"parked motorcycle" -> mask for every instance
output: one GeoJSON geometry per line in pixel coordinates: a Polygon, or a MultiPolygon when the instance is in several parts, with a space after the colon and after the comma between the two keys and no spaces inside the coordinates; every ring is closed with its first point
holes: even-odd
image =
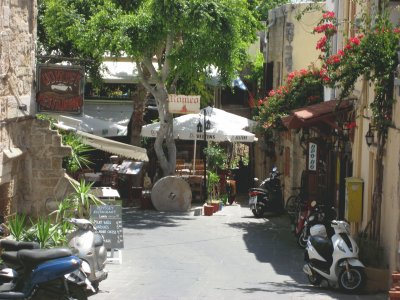
{"type": "MultiPolygon", "coordinates": [[[[281,175],[278,171],[276,167],[274,167],[269,177],[262,181],[258,188],[251,188],[248,193],[249,195],[249,206],[253,213],[255,217],[259,218],[263,216],[265,212],[282,213],[284,208],[283,201],[281,185],[280,179],[278,177],[281,175]]],[[[253,180],[258,181],[258,179],[256,178],[253,180]]]]}
{"type": "Polygon", "coordinates": [[[0,299],[32,299],[36,300],[59,299],[68,299],[87,300],[85,288],[92,288],[86,276],[81,268],[81,260],[77,257],[72,255],[71,250],[66,248],[44,249],[25,249],[17,250],[19,246],[36,247],[35,243],[23,243],[26,245],[10,244],[8,245],[2,241],[3,246],[8,249],[14,249],[18,251],[6,251],[2,253],[1,258],[6,266],[14,266],[14,268],[7,267],[0,270],[0,299]]]}
{"type": "Polygon", "coordinates": [[[72,218],[66,220],[75,226],[76,230],[67,235],[68,245],[77,252],[76,254],[82,261],[82,266],[90,281],[93,287],[98,291],[99,285],[101,281],[106,279],[108,274],[105,267],[107,256],[107,250],[104,245],[104,241],[103,237],[96,229],[90,221],[85,219],[78,219],[72,218]]]}
{"type": "Polygon", "coordinates": [[[337,215],[336,211],[334,207],[329,207],[328,209],[325,205],[317,204],[314,200],[310,206],[308,211],[304,212],[299,219],[298,225],[296,228],[297,238],[297,242],[300,247],[304,248],[307,246],[307,242],[310,235],[310,228],[316,224],[320,224],[324,225],[329,232],[329,236],[333,235],[333,230],[330,225],[331,221],[336,219],[337,215]]]}
{"type": "Polygon", "coordinates": [[[305,248],[307,241],[306,239],[303,245],[303,241],[305,239],[301,236],[303,232],[306,222],[306,221],[311,215],[314,209],[315,206],[316,208],[317,203],[314,199],[313,201],[308,201],[307,203],[299,213],[299,214],[295,219],[296,221],[295,226],[294,233],[297,239],[298,244],[302,247],[305,248]]]}
{"type": "Polygon", "coordinates": [[[366,280],[364,266],[358,258],[359,248],[354,240],[350,235],[349,226],[348,222],[335,220],[330,223],[335,233],[329,239],[324,225],[320,224],[314,225],[310,230],[311,235],[308,241],[305,256],[305,264],[303,269],[312,285],[319,285],[325,278],[330,286],[337,286],[345,292],[354,293],[358,292],[363,286],[366,280]]]}

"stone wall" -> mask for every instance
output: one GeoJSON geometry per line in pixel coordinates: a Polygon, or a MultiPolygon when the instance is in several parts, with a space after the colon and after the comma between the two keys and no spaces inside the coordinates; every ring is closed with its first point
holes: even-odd
{"type": "Polygon", "coordinates": [[[9,207],[9,212],[18,211],[33,215],[48,214],[49,210],[46,207],[46,201],[62,199],[70,190],[69,184],[62,166],[62,158],[70,154],[71,149],[67,146],[61,146],[61,136],[55,131],[49,130],[49,121],[43,121],[32,118],[28,118],[21,121],[7,123],[1,127],[2,145],[6,145],[0,157],[0,186],[5,190],[4,186],[8,187],[8,200],[12,203],[8,203],[2,198],[0,202],[0,213],[8,211],[1,206],[9,207]]]}
{"type": "Polygon", "coordinates": [[[36,28],[37,24],[36,19],[36,13],[37,9],[35,0],[24,1],[16,0],[0,0],[0,102],[1,120],[7,118],[12,118],[30,115],[34,113],[34,100],[32,96],[35,92],[34,80],[35,76],[35,50],[36,28]]]}
{"type": "Polygon", "coordinates": [[[62,199],[68,192],[70,187],[62,166],[62,157],[70,154],[70,148],[61,145],[61,138],[56,131],[50,131],[48,122],[35,119],[35,52],[37,5],[35,0],[0,0],[0,215],[6,215],[18,211],[33,215],[48,214],[50,210],[46,209],[46,200],[62,199]]]}

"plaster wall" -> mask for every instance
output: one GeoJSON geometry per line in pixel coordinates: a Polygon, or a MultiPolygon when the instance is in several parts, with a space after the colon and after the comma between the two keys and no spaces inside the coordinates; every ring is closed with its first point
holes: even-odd
{"type": "MultiPolygon", "coordinates": [[[[323,36],[319,34],[312,34],[313,29],[321,19],[322,15],[322,11],[317,11],[305,13],[299,21],[295,17],[304,10],[308,4],[286,4],[271,10],[269,14],[268,45],[268,62],[274,62],[273,87],[274,89],[283,84],[288,74],[293,71],[306,68],[317,61],[319,53],[316,49],[316,43],[323,36]]],[[[282,181],[284,188],[283,192],[285,201],[291,195],[298,192],[292,190],[292,187],[299,187],[301,182],[301,175],[306,166],[306,157],[299,142],[299,135],[294,129],[281,135],[276,143],[275,158],[267,160],[270,165],[275,164],[284,174],[282,181]]]]}
{"type": "MultiPolygon", "coordinates": [[[[397,269],[399,234],[399,204],[400,184],[399,180],[400,176],[400,133],[399,129],[390,129],[388,135],[388,139],[386,147],[386,154],[384,162],[384,174],[383,197],[382,205],[381,240],[385,253],[385,257],[390,270],[394,270],[397,269]]],[[[396,105],[396,109],[397,113],[400,113],[399,105],[396,105]]]]}
{"type": "Polygon", "coordinates": [[[295,19],[307,6],[307,4],[287,4],[278,7],[270,11],[269,16],[268,43],[268,62],[274,62],[274,71],[273,86],[275,88],[283,84],[287,74],[295,70],[306,68],[317,61],[319,53],[316,49],[316,43],[323,36],[320,34],[312,34],[313,29],[317,24],[322,16],[320,11],[309,12],[304,14],[300,20],[295,19]]]}

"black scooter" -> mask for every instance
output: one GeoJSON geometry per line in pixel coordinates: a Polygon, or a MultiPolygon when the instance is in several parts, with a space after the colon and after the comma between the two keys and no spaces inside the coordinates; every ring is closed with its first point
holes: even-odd
{"type": "MultiPolygon", "coordinates": [[[[267,212],[277,213],[278,214],[283,213],[284,209],[283,200],[282,194],[281,183],[280,179],[278,178],[281,174],[278,172],[277,167],[274,167],[269,177],[262,181],[258,188],[253,188],[249,189],[249,206],[253,213],[256,218],[263,217],[264,213],[267,212]]],[[[255,182],[259,179],[254,178],[255,182]]]]}

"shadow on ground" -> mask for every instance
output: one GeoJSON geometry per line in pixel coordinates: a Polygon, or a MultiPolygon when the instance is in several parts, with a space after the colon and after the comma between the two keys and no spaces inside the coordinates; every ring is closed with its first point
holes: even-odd
{"type": "Polygon", "coordinates": [[[189,211],[184,213],[180,212],[175,213],[173,212],[161,212],[154,210],[144,210],[137,208],[124,208],[123,210],[122,219],[124,228],[135,229],[155,229],[161,227],[175,227],[180,226],[180,221],[191,219],[189,211]]]}

